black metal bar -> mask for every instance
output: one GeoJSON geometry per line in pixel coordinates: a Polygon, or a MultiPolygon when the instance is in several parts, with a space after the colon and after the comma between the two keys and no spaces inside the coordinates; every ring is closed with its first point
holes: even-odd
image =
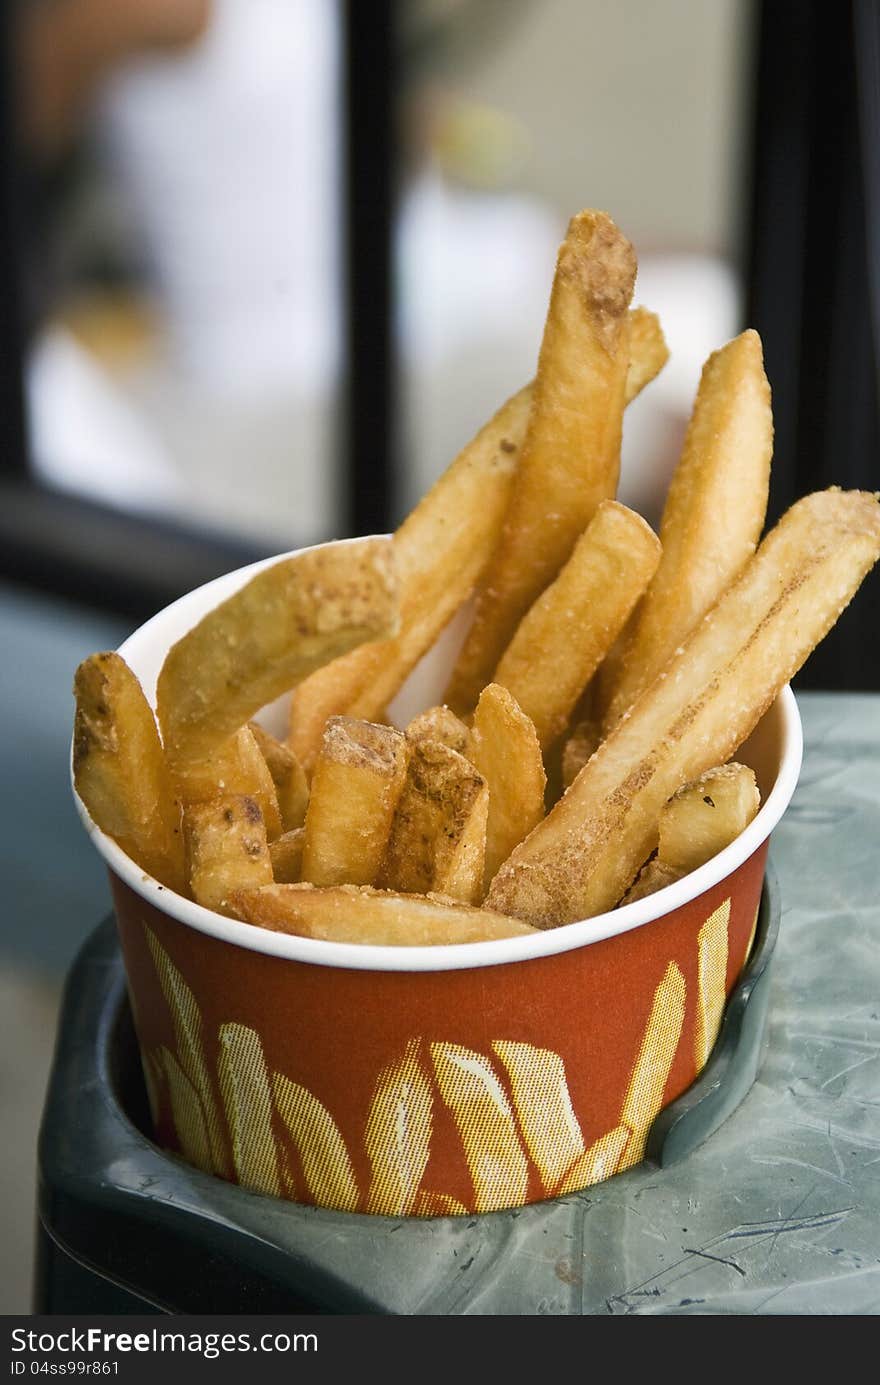
{"type": "Polygon", "coordinates": [[[154,517],[128,514],[93,502],[46,489],[29,481],[0,483],[0,576],[137,620],[145,619],[184,593],[217,576],[268,555],[273,549],[154,517]]]}
{"type": "Polygon", "coordinates": [[[19,7],[6,4],[0,17],[0,475],[25,477],[28,467],[22,381],[22,309],[19,285],[20,184],[18,176],[15,65],[12,59],[14,37],[13,26],[19,7]]]}
{"type": "Polygon", "coordinates": [[[394,0],[343,0],[344,196],[346,219],[344,339],[346,364],[343,456],[347,528],[353,534],[385,532],[395,521],[398,491],[395,438],[395,398],[394,299],[393,288],[395,67],[394,0]]]}
{"type": "MultiPolygon", "coordinates": [[[[877,490],[880,485],[880,410],[870,288],[880,246],[866,235],[866,170],[876,161],[880,129],[860,129],[853,5],[830,5],[821,0],[766,0],[760,9],[753,161],[748,321],[760,331],[773,392],[776,432],[770,514],[773,519],[800,494],[834,485],[877,490]]],[[[873,573],[854,604],[808,662],[798,684],[803,687],[874,689],[880,687],[880,648],[874,636],[880,617],[880,583],[873,573]]]]}

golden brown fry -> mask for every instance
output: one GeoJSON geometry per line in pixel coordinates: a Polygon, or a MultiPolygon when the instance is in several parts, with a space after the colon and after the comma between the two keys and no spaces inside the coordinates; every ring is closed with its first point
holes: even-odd
{"type": "Polygon", "coordinates": [[[563,787],[567,789],[598,747],[601,738],[599,724],[594,718],[583,718],[576,723],[563,748],[561,768],[563,787]]]}
{"type": "Polygon", "coordinates": [[[494,681],[508,688],[534,725],[543,751],[547,749],[562,735],[579,698],[655,573],[660,556],[660,542],[642,517],[613,500],[602,501],[558,577],[540,595],[522,619],[495,672],[494,681]]]}
{"type": "Polygon", "coordinates": [[[507,689],[497,684],[490,684],[482,693],[474,716],[469,756],[488,785],[489,794],[484,879],[487,888],[499,866],[540,820],[544,814],[545,775],[540,748],[534,726],[507,689]]]}
{"type": "Polygon", "coordinates": [[[680,460],[671,483],[660,530],[663,553],[657,572],[640,606],[617,669],[610,667],[600,680],[604,728],[608,730],[663,667],[677,647],[753,555],[765,520],[773,439],[770,390],[763,367],[760,337],[750,329],[707,358],[680,460]]]}
{"type": "Polygon", "coordinates": [[[305,829],[301,827],[285,833],[269,843],[269,851],[272,869],[274,883],[299,883],[302,879],[302,860],[305,829]]]}
{"type": "Polygon", "coordinates": [[[412,743],[428,740],[438,741],[468,758],[469,734],[467,726],[445,705],[432,707],[416,715],[406,727],[406,737],[412,743]]]}
{"type": "Polygon", "coordinates": [[[282,825],[277,793],[271,774],[250,727],[244,726],[214,751],[209,762],[197,762],[177,767],[171,776],[175,791],[183,806],[213,801],[219,795],[237,795],[255,799],[262,814],[268,839],[272,840],[282,832],[282,825]]]}
{"type": "Polygon", "coordinates": [[[250,728],[261,754],[265,760],[276,789],[282,828],[285,833],[300,827],[304,824],[309,796],[309,788],[305,773],[292,749],[266,732],[257,722],[250,722],[250,728]]]}
{"type": "Polygon", "coordinates": [[[467,904],[478,902],[482,896],[489,794],[485,780],[464,757],[438,742],[424,741],[412,746],[404,786],[398,802],[379,884],[393,890],[418,893],[436,891],[467,904]]]}
{"type": "Polygon", "coordinates": [[[393,536],[393,547],[401,585],[401,629],[397,637],[366,645],[314,674],[295,689],[291,704],[290,742],[306,769],[310,769],[318,753],[325,723],[331,715],[346,714],[376,722],[419,660],[473,590],[495,546],[505,514],[528,415],[531,391],[529,386],[512,397],[464,449],[393,536]]]}
{"type": "Polygon", "coordinates": [[[183,819],[190,888],[196,902],[217,912],[231,914],[230,897],[237,891],[272,883],[272,870],[264,824],[258,804],[253,798],[237,795],[225,795],[212,801],[188,805],[185,809],[183,819]]]}
{"type": "Polygon", "coordinates": [[[168,652],[157,683],[158,716],[167,753],[175,766],[209,762],[214,750],[265,706],[321,665],[364,642],[394,633],[398,627],[399,601],[391,541],[382,537],[308,550],[264,569],[208,614],[168,652]]]}
{"type": "Polygon", "coordinates": [[[629,403],[657,376],[669,358],[669,352],[658,316],[642,306],[638,306],[629,312],[630,333],[629,346],[629,360],[625,389],[625,402],[629,403]]]}
{"type": "Polygon", "coordinates": [[[621,905],[627,905],[650,895],[682,878],[684,873],[660,860],[657,855],[652,855],[642,867],[633,883],[620,901],[621,905]]]}
{"type": "Polygon", "coordinates": [[[393,728],[345,717],[333,717],[327,724],[320,753],[314,772],[306,820],[302,864],[302,878],[318,886],[373,884],[384,859],[395,813],[406,776],[408,752],[405,736],[393,728]]]}
{"type": "Polygon", "coordinates": [[[350,885],[324,888],[301,884],[266,886],[260,889],[240,891],[233,902],[238,915],[247,922],[274,931],[331,941],[398,946],[448,945],[528,935],[536,931],[525,924],[486,910],[464,906],[446,897],[403,894],[350,885]]]}
{"type": "Polygon", "coordinates": [[[660,813],[658,851],[645,864],[620,903],[627,904],[647,896],[682,878],[705,863],[733,842],[754,818],[760,805],[760,796],[753,771],[747,766],[732,762],[711,770],[679,789],[664,806],[660,813]]]}
{"type": "Polygon", "coordinates": [[[629,355],[629,306],[636,270],[633,248],[605,213],[586,211],[573,218],[559,254],[540,355],[527,434],[501,537],[481,584],[474,621],[457,662],[446,698],[455,712],[470,712],[492,675],[521,618],[566,561],[601,500],[615,496],[618,479],[621,429],[629,355]]]}
{"type": "Polygon", "coordinates": [[[118,654],[109,652],[92,655],[78,666],[74,683],[76,702],[73,751],[75,788],[97,826],[116,841],[143,870],[170,888],[180,891],[184,883],[183,847],[178,810],[154,716],[135,675],[118,654]]]}
{"type": "Polygon", "coordinates": [[[601,745],[560,802],[498,871],[488,897],[488,907],[549,927],[592,916],[613,907],[657,843],[660,809],[679,785],[730,757],[841,613],[880,554],[880,505],[870,493],[831,490],[800,499],[783,517],[738,578],[687,639],[682,649],[601,745]]]}
{"type": "Polygon", "coordinates": [[[658,858],[668,867],[683,875],[697,869],[733,842],[755,817],[760,805],[760,796],[753,771],[747,766],[733,762],[708,771],[676,792],[660,813],[658,858]]]}

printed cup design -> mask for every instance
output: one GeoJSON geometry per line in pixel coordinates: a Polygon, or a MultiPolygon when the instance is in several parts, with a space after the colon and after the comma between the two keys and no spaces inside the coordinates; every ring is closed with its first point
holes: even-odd
{"type": "MultiPolygon", "coordinates": [[[[196,995],[154,930],[145,922],[141,930],[164,1003],[172,1043],[143,1044],[143,1063],[153,1120],[161,1139],[193,1165],[256,1192],[323,1207],[395,1217],[464,1215],[520,1206],[535,1200],[575,1193],[640,1162],[684,1038],[689,986],[676,959],[662,963],[632,1063],[620,1072],[616,1122],[591,1140],[571,1094],[565,1053],[516,1037],[495,1037],[482,1049],[421,1034],[411,1035],[374,1074],[363,1128],[352,1138],[350,1120],[330,1109],[313,1089],[272,1065],[259,1030],[235,1019],[223,1020],[209,1036],[196,995]],[[441,1137],[441,1117],[453,1135],[468,1176],[468,1193],[434,1184],[429,1174],[433,1142],[441,1137]]],[[[693,962],[692,1049],[686,1066],[693,1077],[704,1067],[716,1039],[729,989],[731,898],[727,897],[707,916],[697,932],[693,962]]],[[[754,920],[740,957],[746,959],[754,936],[754,920]]]]}

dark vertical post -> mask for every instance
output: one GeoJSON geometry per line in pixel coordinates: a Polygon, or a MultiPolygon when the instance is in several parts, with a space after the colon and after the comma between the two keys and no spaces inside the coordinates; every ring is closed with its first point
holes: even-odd
{"type": "MultiPolygon", "coordinates": [[[[872,490],[880,489],[880,414],[877,346],[871,289],[877,270],[880,245],[868,231],[870,169],[876,169],[880,129],[860,118],[859,81],[865,82],[865,35],[857,46],[855,20],[860,16],[877,42],[878,9],[848,0],[832,5],[824,0],[765,0],[759,9],[747,317],[761,334],[773,393],[776,434],[771,496],[771,520],[801,494],[835,484],[872,490]]],[[[798,685],[829,688],[880,689],[880,648],[874,634],[880,620],[880,582],[876,573],[868,578],[857,602],[810,659],[798,685]]]]}
{"type": "Polygon", "coordinates": [[[20,188],[15,90],[15,65],[12,58],[14,39],[13,27],[19,10],[16,5],[4,5],[0,21],[0,477],[23,477],[28,468],[22,382],[22,325],[19,271],[20,188]]]}
{"type": "Polygon", "coordinates": [[[394,522],[396,501],[394,300],[393,283],[395,87],[394,0],[343,0],[344,198],[346,217],[344,340],[346,368],[343,455],[347,531],[356,534],[386,531],[394,522]]]}

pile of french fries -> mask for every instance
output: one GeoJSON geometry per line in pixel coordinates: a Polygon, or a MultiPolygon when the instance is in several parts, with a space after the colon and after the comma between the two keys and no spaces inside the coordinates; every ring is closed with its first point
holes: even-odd
{"type": "Polygon", "coordinates": [[[605,212],[583,211],[572,220],[559,254],[535,379],[501,407],[393,535],[309,550],[264,569],[171,648],[159,676],[155,715],[134,675],[116,653],[94,654],[76,671],[75,785],[93,820],[152,878],[202,905],[261,927],[331,941],[400,945],[448,944],[521,935],[583,919],[643,897],[704,864],[743,831],[760,807],[754,774],[730,758],[841,613],[880,554],[880,506],[875,495],[831,489],[799,500],[763,539],[772,450],[772,412],[758,335],[746,330],[707,360],[657,535],[616,497],[624,407],[664,366],[667,350],[657,316],[631,303],[637,263],[631,246],[605,212]],[[452,672],[443,705],[428,708],[401,730],[389,723],[386,708],[462,605],[473,598],[473,619],[452,672]],[[282,743],[253,720],[268,703],[290,691],[290,733],[282,743]]]}

